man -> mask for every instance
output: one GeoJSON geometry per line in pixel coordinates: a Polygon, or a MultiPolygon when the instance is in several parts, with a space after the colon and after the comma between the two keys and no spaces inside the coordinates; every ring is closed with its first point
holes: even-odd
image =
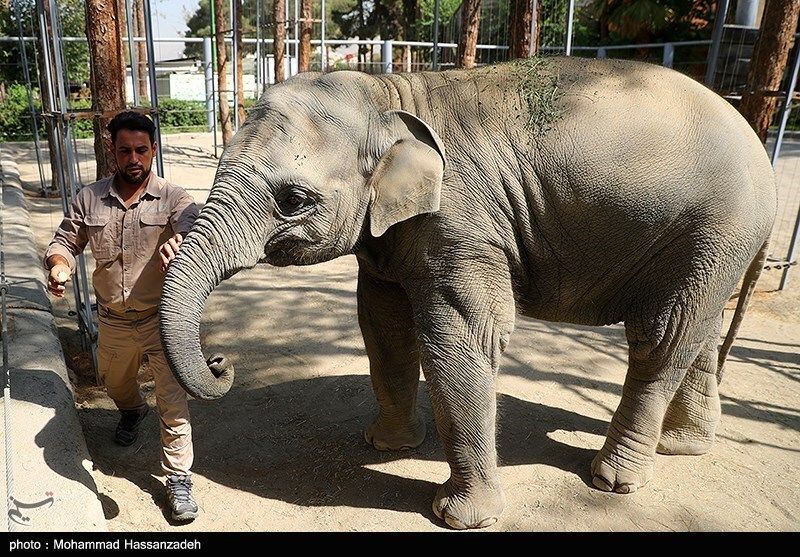
{"type": "Polygon", "coordinates": [[[72,204],[70,214],[61,223],[45,254],[45,266],[49,270],[48,289],[54,296],[63,297],[66,282],[75,269],[75,259],[89,243],[96,262],[93,279],[99,317],[98,362],[101,380],[120,411],[121,417],[115,433],[115,441],[122,446],[131,445],[137,438],[139,427],[150,409],[139,391],[137,375],[143,356],[147,356],[154,378],[162,448],[161,464],[166,476],[167,499],[174,519],[180,521],[194,520],[199,510],[193,498],[190,470],[193,460],[191,429],[186,394],[171,372],[161,348],[158,311],[164,273],[197,215],[197,209],[192,198],[181,188],[152,173],[151,168],[156,149],[154,124],[149,118],[134,112],[121,112],[108,124],[118,172],[81,189],[72,204]]]}

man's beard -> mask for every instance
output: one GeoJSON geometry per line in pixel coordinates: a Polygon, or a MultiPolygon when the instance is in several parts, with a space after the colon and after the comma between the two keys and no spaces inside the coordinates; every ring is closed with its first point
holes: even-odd
{"type": "Polygon", "coordinates": [[[147,168],[141,172],[138,176],[134,176],[129,174],[127,170],[120,169],[119,172],[122,178],[128,183],[135,185],[139,185],[145,182],[149,176],[152,168],[147,168]]]}

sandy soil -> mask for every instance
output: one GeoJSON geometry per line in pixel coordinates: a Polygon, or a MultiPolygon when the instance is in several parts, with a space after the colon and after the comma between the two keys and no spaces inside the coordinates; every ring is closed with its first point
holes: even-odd
{"type": "MultiPolygon", "coordinates": [[[[151,413],[136,444],[123,449],[111,441],[118,416],[110,399],[96,386],[86,353],[81,349],[69,297],[54,303],[57,323],[76,388],[77,405],[95,467],[94,474],[111,531],[227,530],[438,531],[447,529],[429,508],[437,485],[448,478],[448,468],[435,432],[430,404],[421,381],[419,402],[429,429],[426,441],[415,451],[388,453],[375,451],[364,443],[362,432],[377,411],[356,316],[356,262],[352,256],[301,269],[263,267],[239,274],[214,291],[204,312],[201,334],[205,352],[221,351],[233,358],[238,376],[230,394],[215,403],[192,401],[196,459],[193,472],[201,516],[188,527],[171,524],[163,508],[165,500],[158,462],[158,423],[151,413]]],[[[654,479],[633,495],[607,494],[592,488],[589,467],[619,400],[626,367],[626,347],[622,326],[591,328],[519,318],[497,382],[499,473],[507,494],[507,508],[494,531],[572,530],[576,531],[797,530],[800,523],[800,271],[795,270],[790,290],[776,293],[777,272],[766,273],[732,352],[721,392],[723,415],[717,442],[709,454],[698,457],[656,457],[654,479]]],[[[166,136],[167,178],[189,188],[199,202],[204,200],[216,167],[207,135],[166,136]]],[[[38,244],[44,249],[61,217],[60,200],[36,197],[36,164],[27,146],[5,145],[14,151],[23,177],[32,190],[29,203],[38,244]]],[[[152,378],[143,367],[141,378],[150,403],[154,405],[152,378]]]]}

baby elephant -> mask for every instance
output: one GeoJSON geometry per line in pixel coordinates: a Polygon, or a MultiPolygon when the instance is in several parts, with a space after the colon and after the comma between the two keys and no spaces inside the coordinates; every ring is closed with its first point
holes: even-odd
{"type": "Polygon", "coordinates": [[[178,381],[195,397],[212,400],[228,392],[234,371],[221,360],[205,361],[199,343],[199,321],[207,295],[223,280],[258,263],[308,265],[355,253],[359,264],[358,313],[380,411],[364,435],[379,450],[394,450],[419,446],[426,431],[415,407],[420,366],[427,382],[437,429],[452,474],[435,495],[432,509],[453,528],[477,528],[495,523],[504,508],[504,493],[498,480],[495,443],[495,376],[518,314],[544,320],[591,325],[624,323],[629,347],[629,366],[622,395],[604,444],[590,465],[595,487],[608,491],[632,493],[651,478],[655,453],[700,454],[710,449],[720,417],[718,377],[750,291],[761,270],[776,209],[775,179],[763,146],[745,121],[728,103],[695,81],[671,70],[640,63],[569,58],[536,58],[474,70],[374,76],[353,72],[302,75],[268,89],[223,154],[210,195],[166,277],[160,311],[164,349],[178,381]],[[744,274],[746,281],[732,328],[719,355],[722,309],[744,274]]]}

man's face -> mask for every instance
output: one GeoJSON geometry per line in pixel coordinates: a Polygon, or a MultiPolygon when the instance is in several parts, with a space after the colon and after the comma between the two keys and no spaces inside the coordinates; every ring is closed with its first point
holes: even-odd
{"type": "Polygon", "coordinates": [[[125,181],[134,185],[142,184],[149,176],[156,147],[156,144],[151,142],[147,132],[122,129],[118,131],[113,147],[114,154],[120,177],[125,181]]]}

